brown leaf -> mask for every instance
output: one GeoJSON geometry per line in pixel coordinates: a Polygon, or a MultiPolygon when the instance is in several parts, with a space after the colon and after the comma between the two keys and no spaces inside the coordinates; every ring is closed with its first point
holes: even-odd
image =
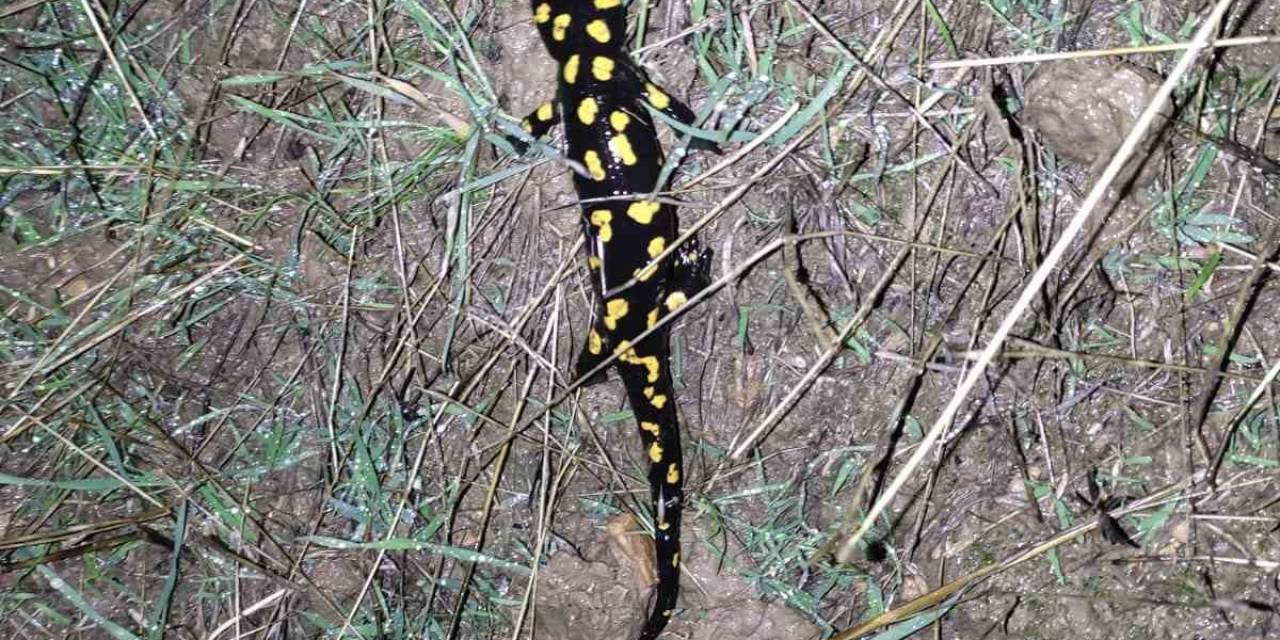
{"type": "Polygon", "coordinates": [[[658,582],[654,560],[656,551],[653,539],[645,533],[633,515],[625,513],[610,520],[607,526],[608,538],[610,552],[618,563],[629,570],[641,586],[649,588],[658,582]]]}

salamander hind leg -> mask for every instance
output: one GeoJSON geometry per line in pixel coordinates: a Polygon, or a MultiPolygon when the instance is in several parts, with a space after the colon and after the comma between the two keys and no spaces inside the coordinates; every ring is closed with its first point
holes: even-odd
{"type": "Polygon", "coordinates": [[[707,287],[711,283],[710,270],[713,253],[711,249],[702,244],[694,237],[680,246],[673,258],[669,277],[651,316],[654,323],[678,309],[707,287]]]}
{"type": "MultiPolygon", "coordinates": [[[[677,249],[672,264],[671,274],[666,286],[667,293],[681,292],[686,300],[695,296],[711,283],[710,271],[714,252],[695,237],[684,243],[677,249]]],[[[668,307],[666,311],[672,311],[676,307],[668,307]]]]}

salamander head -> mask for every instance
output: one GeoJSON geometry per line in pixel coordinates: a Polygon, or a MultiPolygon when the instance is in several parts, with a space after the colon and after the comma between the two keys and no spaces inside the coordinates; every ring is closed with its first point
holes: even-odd
{"type": "Polygon", "coordinates": [[[534,22],[545,45],[552,57],[562,64],[573,54],[617,54],[622,50],[626,37],[626,10],[621,0],[531,0],[534,22]]]}

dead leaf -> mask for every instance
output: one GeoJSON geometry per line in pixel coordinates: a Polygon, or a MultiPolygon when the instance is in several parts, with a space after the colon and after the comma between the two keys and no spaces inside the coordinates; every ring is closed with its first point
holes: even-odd
{"type": "Polygon", "coordinates": [[[653,539],[646,534],[634,516],[628,513],[624,513],[610,520],[607,526],[609,549],[611,554],[618,563],[629,570],[642,587],[651,587],[658,582],[654,560],[656,551],[653,539]]]}

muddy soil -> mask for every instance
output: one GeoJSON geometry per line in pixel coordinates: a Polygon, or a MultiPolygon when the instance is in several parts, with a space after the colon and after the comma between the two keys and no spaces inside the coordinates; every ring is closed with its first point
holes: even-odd
{"type": "MultiPolygon", "coordinates": [[[[917,638],[1261,638],[1276,634],[1277,476],[1280,443],[1271,391],[1239,421],[1236,414],[1276,357],[1278,282],[1253,258],[1270,256],[1279,206],[1273,177],[1176,126],[1152,136],[1124,178],[1128,184],[1070,253],[939,446],[874,524],[869,543],[835,561],[836,550],[908,458],[1171,66],[1168,54],[1041,63],[964,76],[930,116],[941,133],[920,133],[901,101],[865,88],[702,233],[721,277],[785,234],[826,233],[798,246],[796,266],[774,252],[678,321],[672,341],[688,481],[681,606],[665,638],[825,638],[1099,517],[1082,495],[1093,475],[1109,496],[1132,501],[1186,481],[1177,500],[1116,519],[1137,548],[1088,532],[965,590],[917,638]],[[742,460],[729,455],[798,386],[806,393],[742,460]],[[866,307],[866,320],[831,365],[809,377],[836,331],[866,307]],[[1183,177],[1204,169],[1194,190],[1169,211],[1183,177]],[[1202,481],[1222,443],[1226,462],[1216,485],[1202,481]],[[1208,379],[1222,382],[1196,420],[1208,379]],[[1216,358],[1230,336],[1232,357],[1216,358]]],[[[370,91],[360,68],[370,5],[250,2],[231,7],[153,0],[136,20],[161,27],[154,46],[129,50],[165,66],[199,179],[238,184],[178,208],[201,215],[87,226],[52,243],[24,244],[10,227],[0,239],[5,381],[18,379],[102,288],[127,305],[159,294],[148,277],[215,264],[233,250],[251,255],[222,299],[167,310],[110,342],[86,369],[104,386],[59,405],[71,384],[50,385],[2,414],[0,433],[28,413],[64,423],[101,462],[123,453],[126,469],[170,480],[168,500],[192,503],[191,539],[169,624],[176,637],[200,637],[280,589],[281,605],[247,613],[243,626],[273,638],[337,635],[359,595],[371,610],[360,632],[509,638],[528,598],[523,635],[570,640],[633,636],[648,610],[651,549],[609,527],[622,514],[645,514],[644,459],[617,379],[575,392],[533,423],[528,416],[562,392],[594,308],[569,170],[555,155],[516,157],[465,137],[500,112],[517,120],[550,96],[556,70],[533,31],[525,1],[456,3],[431,15],[444,24],[462,15],[472,51],[441,56],[414,7],[389,4],[385,35],[436,76],[405,65],[385,72],[412,79],[424,102],[370,91]],[[373,544],[389,527],[331,485],[357,477],[376,505],[414,501],[393,525],[400,546],[384,554],[373,544]],[[484,80],[468,76],[469,101],[445,78],[474,53],[484,80]],[[205,243],[171,264],[155,257],[193,236],[205,243]],[[220,482],[259,519],[239,522],[242,507],[208,497],[220,482]],[[335,442],[351,445],[358,462],[334,472],[335,442]],[[473,191],[463,185],[524,164],[536,165],[473,191]],[[231,95],[295,114],[268,120],[231,95]],[[282,72],[273,83],[238,84],[225,79],[282,72]],[[360,134],[313,124],[333,116],[360,134]],[[311,79],[318,63],[355,59],[311,79]],[[442,169],[413,174],[405,167],[438,161],[442,169]],[[396,126],[368,132],[373,113],[396,126]],[[310,35],[303,46],[289,36],[301,23],[310,35]],[[324,539],[371,545],[320,547],[324,539]]],[[[648,2],[645,67],[695,109],[706,105],[710,75],[775,63],[768,95],[734,129],[755,135],[794,106],[811,106],[841,54],[790,5],[718,5],[697,29],[739,19],[710,44],[690,36],[690,6],[648,2]],[[701,62],[699,45],[724,57],[701,62]]],[[[1071,27],[1052,42],[1019,39],[1046,29],[1040,14],[992,17],[996,4],[938,4],[962,55],[1124,45],[1138,8],[1147,28],[1171,35],[1199,16],[1181,3],[1065,2],[1071,27]]],[[[84,606],[143,634],[142,603],[165,589],[175,523],[165,519],[112,550],[48,564],[79,585],[105,577],[120,590],[85,589],[84,606]]],[[[1230,111],[1229,134],[1274,159],[1280,138],[1272,97],[1277,44],[1222,52],[1203,123],[1230,111]]],[[[0,540],[138,514],[137,496],[71,500],[0,486],[0,540]]],[[[762,146],[688,192],[687,180],[744,147],[734,140],[721,157],[691,153],[675,177],[686,228],[778,154],[781,145],[762,146]]],[[[4,547],[5,584],[26,620],[45,621],[20,603],[45,600],[86,637],[103,637],[101,626],[4,547]]],[[[807,3],[858,51],[894,22],[891,2],[807,3]]],[[[23,217],[51,236],[63,222],[51,213],[73,180],[2,184],[6,221],[23,217]]],[[[68,450],[27,434],[0,455],[7,477],[63,478],[68,450]]],[[[877,71],[904,96],[943,85],[915,82],[919,22],[911,20],[877,71]]],[[[1231,23],[1232,35],[1274,34],[1280,3],[1266,1],[1231,23]]],[[[923,35],[932,59],[950,57],[935,24],[923,35]]],[[[1162,116],[1188,122],[1193,92],[1162,116]]],[[[65,637],[31,622],[12,637],[65,637]]],[[[187,196],[159,188],[148,213],[187,196]]],[[[5,47],[26,52],[30,35],[14,32],[5,47]]],[[[21,29],[53,28],[27,10],[21,29]]],[[[66,116],[44,102],[52,128],[66,116]]]]}

